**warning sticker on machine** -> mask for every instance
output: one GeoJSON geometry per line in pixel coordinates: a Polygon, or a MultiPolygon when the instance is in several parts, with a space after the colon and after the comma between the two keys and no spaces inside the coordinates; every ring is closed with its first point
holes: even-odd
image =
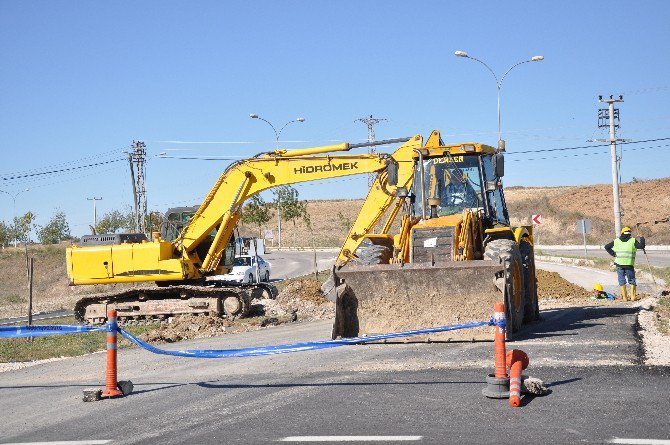
{"type": "Polygon", "coordinates": [[[423,246],[426,248],[433,248],[437,246],[437,237],[432,237],[434,238],[429,238],[425,240],[424,241],[423,246]]]}

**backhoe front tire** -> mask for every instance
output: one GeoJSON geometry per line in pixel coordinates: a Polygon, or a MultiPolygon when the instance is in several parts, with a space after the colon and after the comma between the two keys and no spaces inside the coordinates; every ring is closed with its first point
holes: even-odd
{"type": "Polygon", "coordinates": [[[392,252],[389,247],[382,245],[376,245],[360,245],[354,254],[358,257],[352,260],[353,264],[364,265],[388,264],[392,256],[392,252]]]}
{"type": "Polygon", "coordinates": [[[518,245],[515,241],[506,239],[498,239],[490,242],[486,245],[484,259],[487,260],[497,261],[504,266],[505,289],[500,289],[503,293],[506,312],[507,326],[507,335],[516,333],[520,330],[524,320],[524,278],[522,257],[518,245]]]}

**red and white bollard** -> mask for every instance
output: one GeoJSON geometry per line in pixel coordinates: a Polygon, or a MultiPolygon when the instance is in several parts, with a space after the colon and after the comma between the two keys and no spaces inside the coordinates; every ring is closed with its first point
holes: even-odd
{"type": "Polygon", "coordinates": [[[108,311],[108,318],[106,342],[106,375],[105,388],[102,390],[94,388],[85,389],[83,392],[83,402],[99,401],[102,398],[112,398],[121,397],[130,394],[133,389],[133,385],[130,380],[117,382],[117,334],[118,330],[117,317],[117,311],[113,309],[108,311]]]}
{"type": "Polygon", "coordinates": [[[500,399],[509,397],[509,378],[507,375],[505,338],[506,334],[505,321],[506,321],[504,303],[499,302],[494,304],[494,328],[495,332],[494,341],[494,374],[488,374],[486,378],[487,385],[482,391],[483,395],[489,398],[495,398],[500,399]]]}
{"type": "Polygon", "coordinates": [[[106,349],[106,381],[105,388],[102,392],[102,397],[106,398],[110,398],[122,396],[123,392],[118,388],[117,375],[117,312],[114,308],[108,311],[108,317],[106,349]]]}
{"type": "Polygon", "coordinates": [[[505,312],[504,303],[499,302],[494,304],[494,321],[495,325],[494,348],[495,355],[494,360],[495,361],[494,374],[495,378],[502,378],[507,377],[506,364],[506,346],[505,342],[506,330],[504,326],[505,318],[505,312]]]}

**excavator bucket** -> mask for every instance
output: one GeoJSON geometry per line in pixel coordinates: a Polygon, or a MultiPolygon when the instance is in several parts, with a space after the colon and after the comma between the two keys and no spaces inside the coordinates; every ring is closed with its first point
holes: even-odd
{"type": "MultiPolygon", "coordinates": [[[[333,328],[333,338],[360,336],[488,320],[493,316],[494,303],[503,300],[503,295],[495,285],[496,275],[503,271],[502,265],[488,260],[405,264],[384,264],[365,266],[348,264],[334,273],[337,294],[335,322],[333,328]]],[[[411,338],[412,341],[452,341],[491,340],[493,335],[490,327],[480,327],[446,332],[411,338]]]]}

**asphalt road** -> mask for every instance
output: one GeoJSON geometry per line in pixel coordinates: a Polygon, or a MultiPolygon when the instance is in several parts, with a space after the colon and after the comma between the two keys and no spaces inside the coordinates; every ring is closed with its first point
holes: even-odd
{"type": "MultiPolygon", "coordinates": [[[[612,293],[618,295],[620,294],[616,272],[612,271],[596,269],[576,265],[562,264],[540,261],[536,261],[536,268],[559,273],[565,280],[583,287],[590,292],[596,282],[603,285],[604,290],[612,293]]],[[[644,293],[656,293],[660,288],[650,280],[639,275],[636,280],[638,285],[639,292],[644,293]]]]}
{"type": "MultiPolygon", "coordinates": [[[[488,400],[480,394],[486,374],[492,371],[492,343],[401,343],[353,346],[275,356],[240,359],[189,359],[155,355],[136,348],[119,350],[119,378],[133,380],[136,390],[126,398],[89,403],[80,401],[83,388],[103,386],[105,355],[98,354],[58,361],[0,374],[0,443],[103,440],[118,443],[265,443],[283,440],[296,443],[317,436],[364,436],[383,436],[387,439],[415,439],[419,443],[608,443],[637,443],[633,439],[670,440],[668,425],[670,368],[640,366],[642,354],[636,333],[636,308],[615,304],[601,304],[591,307],[542,311],[544,321],[527,326],[510,347],[526,350],[532,363],[526,373],[544,380],[553,392],[545,397],[525,398],[521,408],[512,409],[506,400],[488,400]]],[[[287,325],[234,335],[183,342],[165,348],[192,349],[219,349],[325,339],[330,335],[330,321],[287,325]]]]}
{"type": "MultiPolygon", "coordinates": [[[[271,251],[261,256],[271,263],[271,279],[286,279],[309,274],[314,272],[314,251],[271,251]]],[[[337,250],[316,250],[317,269],[320,271],[330,269],[337,255],[337,250]]]]}
{"type": "MultiPolygon", "coordinates": [[[[651,265],[657,267],[670,267],[670,251],[647,251],[647,256],[651,265]]],[[[564,256],[583,258],[584,256],[584,249],[568,250],[553,250],[541,249],[543,255],[564,256]]],[[[593,249],[587,249],[587,258],[591,257],[613,259],[604,249],[595,250],[593,249]]],[[[646,270],[647,265],[644,253],[638,250],[636,258],[636,267],[646,270]]]]}

